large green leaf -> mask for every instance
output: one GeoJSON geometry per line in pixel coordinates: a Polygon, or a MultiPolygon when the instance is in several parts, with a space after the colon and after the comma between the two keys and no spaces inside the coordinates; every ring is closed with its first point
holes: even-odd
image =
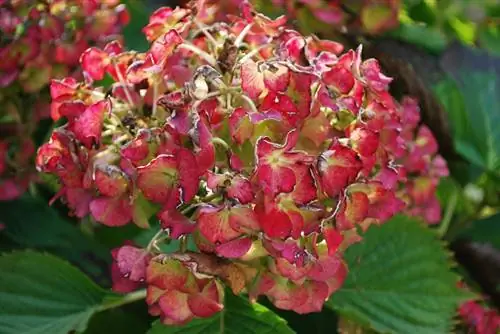
{"type": "Polygon", "coordinates": [[[194,320],[183,326],[165,326],[159,321],[154,322],[151,329],[147,334],[173,334],[177,333],[188,334],[221,334],[225,333],[246,334],[264,334],[268,333],[279,334],[288,334],[293,332],[287,325],[285,321],[265,307],[259,304],[252,304],[242,297],[232,295],[230,292],[226,292],[225,305],[224,310],[211,318],[194,320]]]}
{"type": "Polygon", "coordinates": [[[448,333],[452,326],[452,319],[458,305],[467,296],[456,288],[458,276],[450,270],[451,264],[448,253],[437,239],[434,233],[413,219],[402,216],[397,216],[382,226],[369,228],[362,242],[354,245],[347,250],[345,255],[350,271],[343,287],[330,298],[326,305],[335,309],[343,316],[351,318],[380,332],[399,333],[448,333]]]}
{"type": "Polygon", "coordinates": [[[48,251],[77,265],[94,278],[104,283],[108,274],[108,266],[111,260],[109,252],[106,248],[86,235],[68,219],[61,216],[43,200],[27,195],[17,200],[6,202],[0,202],[0,223],[4,224],[5,228],[1,233],[22,247],[48,251]]]}
{"type": "Polygon", "coordinates": [[[72,330],[83,331],[93,313],[98,310],[108,293],[94,283],[76,268],[64,261],[51,255],[38,253],[30,251],[5,254],[0,257],[0,334],[66,334],[72,330]]]}

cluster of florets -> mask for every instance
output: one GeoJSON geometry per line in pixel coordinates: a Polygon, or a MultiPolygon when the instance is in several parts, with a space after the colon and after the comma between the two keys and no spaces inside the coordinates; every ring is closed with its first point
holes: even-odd
{"type": "Polygon", "coordinates": [[[103,45],[111,40],[115,39],[128,18],[124,5],[120,5],[118,0],[60,0],[38,1],[10,1],[0,0],[0,58],[0,102],[3,106],[0,115],[0,200],[7,200],[15,198],[22,194],[33,177],[32,159],[35,151],[31,136],[35,131],[39,120],[50,116],[49,98],[47,91],[50,78],[62,78],[71,75],[81,77],[81,72],[76,71],[81,53],[93,45],[103,45]]]}
{"type": "Polygon", "coordinates": [[[147,285],[147,300],[152,314],[161,316],[165,324],[181,324],[197,317],[208,317],[223,308],[223,282],[235,293],[246,293],[253,299],[265,294],[277,307],[301,313],[319,311],[331,294],[341,286],[348,271],[341,255],[347,246],[362,239],[363,232],[372,224],[381,224],[398,212],[419,207],[424,182],[412,183],[413,175],[428,174],[436,165],[445,170],[435,157],[435,142],[426,128],[414,133],[418,123],[418,106],[411,99],[398,104],[387,91],[390,78],[383,75],[375,59],[361,60],[361,48],[343,53],[341,44],[302,35],[284,27],[285,18],[269,19],[244,2],[241,17],[232,17],[230,23],[201,24],[195,10],[162,8],[154,13],[144,31],[152,46],[147,53],[124,52],[118,42],[112,42],[102,49],[90,47],[80,58],[87,82],[77,82],[73,79],[55,80],[51,86],[53,115],[67,120],[38,151],[37,165],[40,170],[57,175],[62,183],[60,194],[77,217],[92,216],[94,220],[108,226],[121,226],[132,223],[146,229],[156,216],[162,227],[145,249],[128,244],[113,251],[115,287],[121,292],[147,285]],[[161,251],[161,243],[179,239],[179,251],[166,254],[161,251]],[[107,74],[115,81],[107,91],[92,84],[107,74]],[[185,248],[189,239],[194,241],[196,251],[185,248]],[[404,189],[410,183],[414,192],[408,195],[404,189]]]}
{"type": "MultiPolygon", "coordinates": [[[[352,31],[370,34],[379,34],[395,28],[399,25],[399,12],[401,5],[401,0],[364,0],[360,1],[342,0],[251,0],[254,4],[266,14],[286,13],[288,20],[294,20],[303,30],[331,35],[339,31],[352,31]]],[[[190,3],[199,8],[199,19],[205,22],[213,22],[217,20],[225,20],[228,15],[237,15],[240,5],[245,0],[185,0],[184,3],[190,3]]]]}

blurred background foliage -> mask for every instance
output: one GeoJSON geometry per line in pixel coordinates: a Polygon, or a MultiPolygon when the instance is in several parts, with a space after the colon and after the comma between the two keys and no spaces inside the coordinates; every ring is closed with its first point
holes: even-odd
{"type": "MultiPolygon", "coordinates": [[[[439,194],[444,210],[444,221],[434,229],[446,242],[458,262],[455,270],[465,277],[467,285],[488,297],[486,302],[493,307],[500,305],[500,0],[469,1],[465,0],[404,0],[398,14],[399,24],[395,28],[380,34],[370,34],[365,30],[337,31],[304,12],[293,22],[298,29],[341,41],[350,47],[364,43],[364,57],[375,57],[380,60],[386,74],[394,78],[392,89],[395,96],[412,95],[420,100],[424,122],[431,128],[437,137],[442,155],[447,159],[452,174],[439,185],[439,194]]],[[[57,187],[50,179],[46,180],[20,199],[12,202],[0,202],[0,221],[6,228],[0,236],[2,250],[23,249],[27,248],[51,253],[74,264],[101,286],[110,287],[109,268],[111,261],[109,250],[128,240],[134,240],[139,244],[148,238],[135,224],[117,228],[99,226],[88,220],[78,222],[68,216],[63,206],[56,203],[49,208],[47,204],[57,187]]],[[[369,308],[379,305],[360,295],[343,294],[339,296],[340,303],[318,314],[300,315],[275,309],[267,301],[262,303],[286,320],[292,329],[300,333],[330,333],[336,331],[347,333],[369,333],[365,325],[380,331],[412,330],[404,325],[393,327],[381,321],[357,317],[355,308],[346,313],[338,312],[342,303],[349,303],[350,298],[361,298],[366,304],[358,307],[369,308]]],[[[84,333],[144,333],[152,320],[147,313],[146,303],[138,302],[119,309],[106,311],[93,318],[84,333]]],[[[176,1],[146,0],[126,0],[132,19],[124,31],[127,48],[143,51],[149,47],[140,30],[147,24],[149,15],[161,5],[175,5],[176,1]]],[[[260,0],[259,5],[263,11],[275,16],[283,13],[268,1],[260,0]]],[[[389,262],[380,261],[366,266],[388,266],[382,275],[392,276],[389,262]]],[[[374,230],[373,243],[391,244],[374,230]]],[[[51,125],[46,124],[46,128],[39,130],[38,136],[44,139],[51,125]]],[[[353,253],[363,254],[363,249],[354,249],[353,253]]],[[[358,268],[362,272],[371,272],[369,268],[358,268]]],[[[422,247],[418,242],[413,247],[422,247]]]]}

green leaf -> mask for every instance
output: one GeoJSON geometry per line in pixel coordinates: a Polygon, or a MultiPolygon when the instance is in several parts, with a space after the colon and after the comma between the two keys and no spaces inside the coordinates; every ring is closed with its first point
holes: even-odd
{"type": "Polygon", "coordinates": [[[108,250],[99,243],[93,240],[86,235],[69,220],[60,215],[43,200],[27,195],[17,200],[6,202],[0,202],[0,223],[5,224],[5,229],[2,233],[21,246],[34,249],[48,251],[77,265],[94,278],[105,281],[108,274],[108,268],[111,258],[108,250]]]}
{"type": "Polygon", "coordinates": [[[154,322],[151,329],[147,334],[173,334],[177,333],[188,334],[193,334],[197,333],[204,334],[234,333],[241,334],[265,334],[267,333],[280,334],[294,333],[287,325],[285,321],[265,307],[259,304],[252,304],[242,297],[236,296],[227,291],[225,298],[225,307],[223,311],[210,318],[194,320],[183,326],[168,326],[164,325],[159,321],[154,322]]]}
{"type": "Polygon", "coordinates": [[[3,254],[0,258],[0,298],[1,302],[0,323],[0,334],[66,334],[72,330],[83,331],[86,327],[88,320],[99,307],[108,293],[94,283],[86,276],[76,268],[64,261],[51,255],[38,253],[31,251],[3,254]]]}
{"type": "Polygon", "coordinates": [[[370,228],[365,235],[363,242],[354,245],[347,250],[345,256],[350,272],[342,288],[331,297],[326,305],[338,311],[341,315],[359,322],[380,332],[399,333],[448,333],[452,325],[452,319],[460,302],[465,300],[466,295],[455,287],[459,277],[450,270],[451,264],[448,253],[437,239],[434,233],[414,219],[402,216],[398,216],[381,226],[370,228]]]}

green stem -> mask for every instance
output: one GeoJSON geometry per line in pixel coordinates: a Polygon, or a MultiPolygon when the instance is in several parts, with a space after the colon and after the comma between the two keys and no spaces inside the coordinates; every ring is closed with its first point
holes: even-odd
{"type": "Polygon", "coordinates": [[[160,229],[153,237],[147,246],[146,251],[149,253],[155,245],[156,242],[159,238],[165,231],[161,228],[160,229]]]}
{"type": "Polygon", "coordinates": [[[454,213],[458,198],[458,194],[455,192],[450,199],[446,208],[446,210],[442,221],[437,231],[438,234],[442,239],[444,236],[447,232],[451,222],[453,214],[454,213]]]}
{"type": "Polygon", "coordinates": [[[99,312],[119,307],[123,305],[129,304],[146,298],[146,293],[147,295],[146,289],[142,289],[126,294],[125,296],[114,299],[106,303],[106,302],[98,308],[99,312]]]}

